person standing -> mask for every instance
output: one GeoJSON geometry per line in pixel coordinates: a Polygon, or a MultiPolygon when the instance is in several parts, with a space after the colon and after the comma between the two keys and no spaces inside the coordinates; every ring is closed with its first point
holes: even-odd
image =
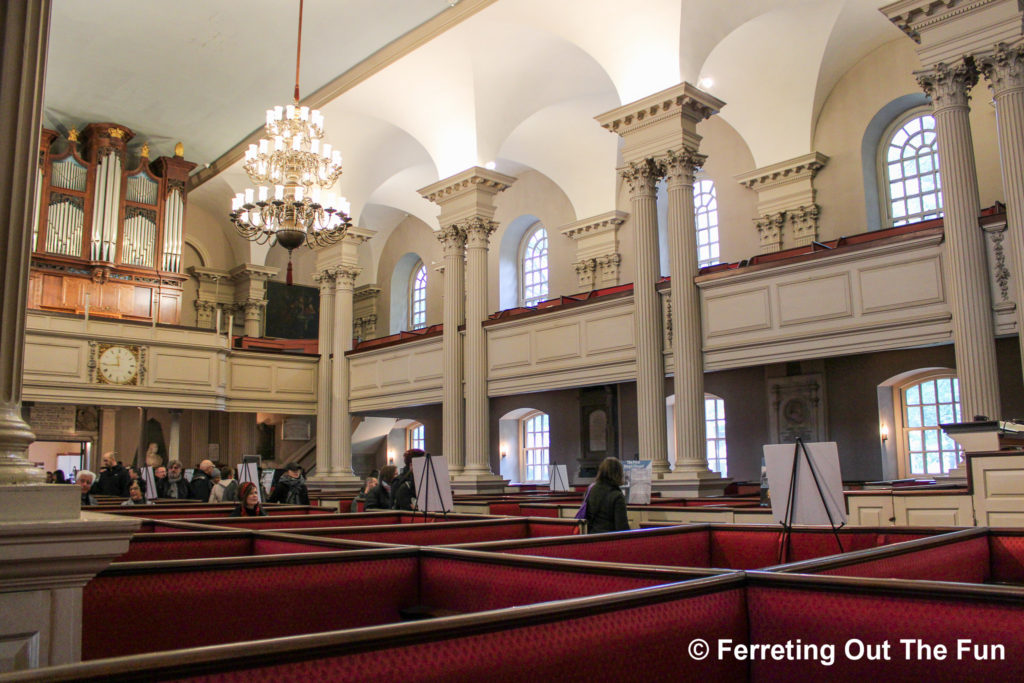
{"type": "Polygon", "coordinates": [[[81,505],[98,505],[95,496],[91,494],[91,489],[94,483],[95,477],[94,473],[88,470],[79,470],[76,475],[76,483],[81,487],[81,505]]]}
{"type": "Polygon", "coordinates": [[[603,460],[598,469],[597,480],[587,495],[586,504],[586,518],[588,525],[588,533],[599,533],[629,530],[625,498],[620,488],[624,481],[624,471],[621,461],[614,457],[608,457],[603,460]]]}
{"type": "Polygon", "coordinates": [[[238,500],[238,484],[237,480],[233,479],[233,472],[232,468],[226,466],[220,469],[220,478],[212,488],[209,500],[208,502],[212,503],[233,502],[238,500]]]}
{"type": "Polygon", "coordinates": [[[420,449],[408,449],[403,455],[405,465],[393,484],[392,497],[392,508],[400,510],[413,510],[415,505],[416,490],[412,469],[412,458],[425,456],[425,452],[420,449]]]}
{"type": "Polygon", "coordinates": [[[103,467],[100,471],[98,479],[94,483],[91,491],[92,495],[100,495],[124,497],[128,497],[128,491],[130,483],[130,476],[127,469],[118,463],[116,452],[108,452],[102,455],[102,463],[103,467]]]}
{"type": "Polygon", "coordinates": [[[190,498],[190,492],[188,483],[184,476],[184,469],[182,464],[179,460],[174,460],[169,463],[169,468],[165,479],[157,478],[157,493],[160,498],[180,499],[184,500],[190,498]],[[161,486],[161,481],[166,482],[161,486]]]}
{"type": "Polygon", "coordinates": [[[393,489],[392,485],[396,478],[397,473],[397,469],[395,465],[386,465],[381,469],[379,479],[377,484],[370,492],[366,494],[364,506],[364,511],[379,510],[387,510],[392,508],[392,498],[391,496],[393,489]]]}
{"type": "Polygon", "coordinates": [[[189,485],[191,498],[205,503],[209,501],[211,491],[213,484],[212,476],[214,469],[212,461],[205,459],[200,463],[198,468],[193,474],[192,480],[189,485]]]}
{"type": "Polygon", "coordinates": [[[268,501],[272,503],[281,503],[297,505],[309,505],[308,489],[300,467],[297,463],[289,463],[286,467],[286,471],[279,479],[268,501]]]}

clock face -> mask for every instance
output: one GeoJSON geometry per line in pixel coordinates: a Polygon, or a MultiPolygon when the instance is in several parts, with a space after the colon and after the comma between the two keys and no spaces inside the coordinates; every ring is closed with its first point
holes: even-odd
{"type": "Polygon", "coordinates": [[[138,370],[138,358],[131,350],[123,346],[112,346],[103,351],[100,355],[98,361],[98,367],[101,378],[108,383],[119,384],[129,384],[136,378],[138,370]]]}

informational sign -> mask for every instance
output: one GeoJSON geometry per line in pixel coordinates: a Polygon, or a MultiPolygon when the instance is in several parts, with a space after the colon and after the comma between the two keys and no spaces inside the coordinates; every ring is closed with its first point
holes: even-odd
{"type": "Polygon", "coordinates": [[[30,408],[29,423],[35,433],[48,435],[75,433],[76,407],[72,405],[35,405],[30,408]]]}
{"type": "Polygon", "coordinates": [[[282,439],[288,441],[308,441],[311,437],[311,426],[308,420],[295,418],[297,419],[285,419],[283,423],[282,435],[282,439]]]}
{"type": "MultiPolygon", "coordinates": [[[[237,479],[240,488],[244,482],[254,482],[259,493],[261,502],[265,499],[263,487],[260,485],[259,476],[259,467],[258,463],[254,461],[240,463],[237,468],[237,479]]],[[[271,476],[274,474],[271,470],[271,476]]]]}
{"type": "Polygon", "coordinates": [[[146,485],[145,492],[145,496],[146,500],[155,500],[157,497],[157,489],[154,472],[154,468],[149,466],[141,468],[141,476],[146,485]]]}
{"type": "Polygon", "coordinates": [[[549,491],[570,491],[567,476],[567,465],[550,465],[549,491]]]}
{"type": "Polygon", "coordinates": [[[632,460],[623,462],[625,477],[625,484],[628,488],[627,504],[649,504],[651,499],[652,469],[652,462],[648,460],[632,460]]]}
{"type": "Polygon", "coordinates": [[[801,450],[798,444],[782,444],[764,445],[763,449],[773,518],[780,523],[785,523],[791,488],[795,485],[790,520],[793,525],[825,525],[832,524],[838,527],[847,521],[837,444],[833,442],[804,443],[801,450]],[[794,456],[797,460],[794,471],[794,456]]]}
{"type": "Polygon", "coordinates": [[[443,456],[428,455],[412,458],[411,465],[416,495],[416,510],[423,512],[441,512],[445,513],[453,511],[453,498],[447,462],[443,456]]]}

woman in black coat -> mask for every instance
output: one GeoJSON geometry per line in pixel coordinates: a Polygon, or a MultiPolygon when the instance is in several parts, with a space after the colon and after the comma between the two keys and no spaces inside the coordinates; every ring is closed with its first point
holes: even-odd
{"type": "Polygon", "coordinates": [[[397,468],[393,465],[387,465],[381,469],[379,481],[376,487],[366,494],[364,509],[365,511],[385,509],[383,510],[390,510],[392,506],[391,492],[392,488],[392,484],[397,474],[397,468]]]}
{"type": "Polygon", "coordinates": [[[624,472],[622,464],[617,458],[609,457],[604,459],[599,467],[595,484],[589,491],[586,501],[586,517],[588,525],[588,533],[598,533],[629,530],[625,498],[620,488],[624,480],[624,472]]]}

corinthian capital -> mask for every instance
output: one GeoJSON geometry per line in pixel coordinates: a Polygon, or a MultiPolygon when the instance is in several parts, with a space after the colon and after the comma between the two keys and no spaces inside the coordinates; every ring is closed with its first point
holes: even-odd
{"type": "Polygon", "coordinates": [[[441,229],[435,233],[437,239],[441,242],[445,255],[452,255],[460,253],[464,250],[466,242],[466,232],[457,224],[452,224],[441,228],[441,229]]]}
{"type": "Polygon", "coordinates": [[[619,169],[621,176],[629,186],[630,197],[644,194],[653,195],[656,191],[656,184],[664,175],[664,170],[661,165],[653,159],[645,159],[638,162],[632,162],[626,167],[619,169]]]}
{"type": "Polygon", "coordinates": [[[969,91],[978,82],[978,72],[972,63],[962,60],[958,63],[951,65],[940,63],[930,70],[916,72],[917,79],[920,86],[931,99],[936,110],[947,107],[967,107],[970,98],[969,91]]]}
{"type": "Polygon", "coordinates": [[[993,94],[997,96],[1013,90],[1024,89],[1024,45],[1010,47],[1004,43],[999,43],[993,52],[975,57],[979,69],[989,82],[989,86],[993,94]]]}
{"type": "Polygon", "coordinates": [[[497,223],[493,221],[478,216],[461,220],[452,225],[457,227],[465,234],[466,244],[467,248],[487,248],[489,243],[489,237],[497,229],[497,223]]]}
{"type": "Polygon", "coordinates": [[[332,272],[336,289],[353,289],[355,281],[361,271],[359,267],[343,266],[339,266],[332,269],[332,272]]]}
{"type": "Polygon", "coordinates": [[[315,281],[322,292],[325,292],[330,290],[334,283],[334,276],[333,269],[328,268],[317,273],[313,276],[313,280],[315,281]]]}
{"type": "Polygon", "coordinates": [[[684,148],[678,151],[669,151],[663,162],[666,177],[669,184],[693,185],[695,174],[703,165],[708,156],[700,154],[695,151],[684,148]]]}

